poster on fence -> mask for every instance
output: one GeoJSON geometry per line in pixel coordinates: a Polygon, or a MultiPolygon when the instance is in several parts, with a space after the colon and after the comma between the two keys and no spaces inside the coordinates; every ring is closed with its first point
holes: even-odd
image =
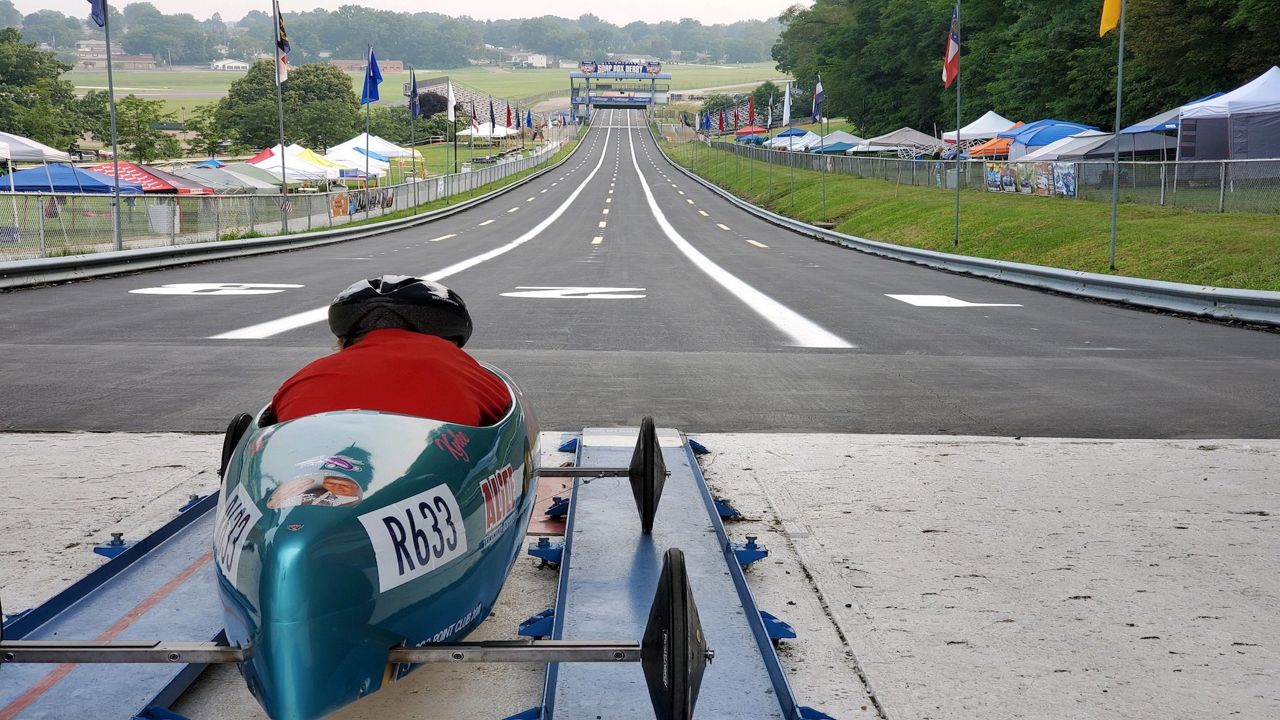
{"type": "Polygon", "coordinates": [[[1066,162],[1053,163],[1053,176],[1055,193],[1067,197],[1076,197],[1075,163],[1066,162]]]}
{"type": "Polygon", "coordinates": [[[990,162],[985,164],[985,176],[987,189],[992,192],[1031,194],[1042,196],[1059,195],[1069,197],[1075,197],[1074,163],[1058,163],[1048,162],[1026,163],[990,162]]]}
{"type": "Polygon", "coordinates": [[[346,193],[336,193],[330,197],[331,213],[331,217],[343,217],[349,215],[349,199],[346,193]]]}

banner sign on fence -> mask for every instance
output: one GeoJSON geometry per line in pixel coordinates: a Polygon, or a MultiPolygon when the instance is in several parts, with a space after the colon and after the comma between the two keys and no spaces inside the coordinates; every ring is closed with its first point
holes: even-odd
{"type": "Polygon", "coordinates": [[[990,162],[985,165],[986,186],[989,191],[1038,195],[1042,196],[1059,195],[1067,197],[1076,197],[1076,183],[1073,163],[1059,162],[1018,163],[1014,162],[990,162]]]}

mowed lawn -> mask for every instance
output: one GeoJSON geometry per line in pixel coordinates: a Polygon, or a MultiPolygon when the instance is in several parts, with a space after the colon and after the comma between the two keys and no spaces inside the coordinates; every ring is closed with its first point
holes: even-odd
{"type": "MultiPolygon", "coordinates": [[[[150,71],[124,70],[115,72],[116,92],[122,96],[132,93],[144,98],[165,101],[166,109],[180,115],[183,107],[189,112],[199,105],[214,101],[225,95],[230,86],[242,73],[184,67],[150,71]]],[[[495,97],[517,100],[541,97],[549,93],[562,92],[568,96],[570,69],[524,69],[514,70],[472,66],[464,68],[418,70],[419,81],[445,76],[495,97]]],[[[672,74],[671,90],[680,90],[761,82],[782,77],[770,62],[717,66],[689,65],[666,65],[663,70],[672,74]]],[[[75,70],[63,75],[81,94],[91,89],[106,89],[106,72],[75,70]]],[[[385,104],[404,103],[403,88],[410,76],[406,73],[385,73],[380,89],[385,104]]],[[[358,94],[363,80],[359,73],[349,73],[354,91],[358,94]]]]}
{"type": "MultiPolygon", "coordinates": [[[[911,247],[1107,274],[1111,206],[1105,202],[968,191],[962,193],[960,247],[953,247],[954,192],[828,173],[826,177],[826,217],[822,205],[822,173],[795,169],[793,193],[791,169],[750,160],[730,154],[688,144],[665,146],[673,159],[753,203],[807,222],[827,220],[847,234],[911,247]]],[[[1208,286],[1280,291],[1280,214],[1194,212],[1148,205],[1120,204],[1115,274],[1208,286]]]]}

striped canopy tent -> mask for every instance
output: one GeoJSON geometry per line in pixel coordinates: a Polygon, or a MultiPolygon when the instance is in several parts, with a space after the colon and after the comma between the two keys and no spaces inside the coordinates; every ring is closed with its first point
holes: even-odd
{"type": "MultiPolygon", "coordinates": [[[[191,180],[168,174],[156,169],[122,161],[118,163],[121,181],[133,183],[141,186],[143,193],[180,194],[189,195],[212,194],[212,189],[191,180]]],[[[87,169],[111,177],[115,176],[113,163],[101,163],[96,165],[88,166],[87,169]]]]}

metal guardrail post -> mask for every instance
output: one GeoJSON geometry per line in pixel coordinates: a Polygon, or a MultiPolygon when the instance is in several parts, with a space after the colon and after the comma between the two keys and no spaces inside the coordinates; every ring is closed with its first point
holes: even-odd
{"type": "Polygon", "coordinates": [[[39,247],[40,257],[47,257],[47,252],[45,234],[45,225],[44,218],[45,207],[40,195],[36,194],[36,199],[38,223],[38,227],[39,247]]]}
{"type": "Polygon", "coordinates": [[[1218,212],[1220,213],[1224,212],[1225,203],[1226,173],[1226,162],[1220,162],[1220,189],[1218,207],[1218,212]]]}

